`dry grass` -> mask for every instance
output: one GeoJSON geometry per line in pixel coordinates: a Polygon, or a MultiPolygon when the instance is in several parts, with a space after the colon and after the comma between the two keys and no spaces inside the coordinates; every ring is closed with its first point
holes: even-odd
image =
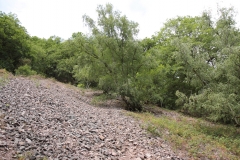
{"type": "MultiPolygon", "coordinates": [[[[171,143],[173,148],[187,152],[193,159],[214,159],[235,160],[240,159],[240,129],[233,126],[229,126],[218,124],[212,123],[207,121],[186,116],[176,112],[158,108],[159,107],[150,106],[149,109],[151,113],[147,112],[140,113],[126,112],[126,114],[130,115],[142,121],[143,123],[143,127],[153,134],[161,137],[171,143]]],[[[147,110],[147,108],[144,109],[147,110]]]]}

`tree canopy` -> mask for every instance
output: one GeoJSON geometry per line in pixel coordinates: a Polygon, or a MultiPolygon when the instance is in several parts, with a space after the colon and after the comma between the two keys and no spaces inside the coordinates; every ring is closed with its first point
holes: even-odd
{"type": "Polygon", "coordinates": [[[21,25],[16,15],[9,13],[11,14],[6,14],[0,11],[0,62],[0,68],[4,68],[11,72],[14,72],[15,68],[16,68],[21,65],[22,62],[24,57],[27,57],[29,49],[29,47],[27,43],[29,36],[27,33],[26,29],[22,26],[21,25]]]}

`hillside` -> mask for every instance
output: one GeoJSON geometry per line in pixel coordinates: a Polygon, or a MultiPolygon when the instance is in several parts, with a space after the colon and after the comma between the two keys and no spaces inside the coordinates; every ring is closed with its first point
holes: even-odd
{"type": "Polygon", "coordinates": [[[0,91],[0,114],[1,118],[0,135],[0,151],[1,159],[93,159],[127,159],[134,159],[138,160],[143,159],[189,159],[179,153],[173,152],[167,142],[160,138],[151,136],[145,130],[141,128],[141,124],[133,118],[124,114],[122,110],[114,107],[109,108],[97,107],[90,105],[88,96],[87,98],[77,90],[67,85],[52,80],[32,78],[12,77],[6,83],[2,84],[0,91]]]}

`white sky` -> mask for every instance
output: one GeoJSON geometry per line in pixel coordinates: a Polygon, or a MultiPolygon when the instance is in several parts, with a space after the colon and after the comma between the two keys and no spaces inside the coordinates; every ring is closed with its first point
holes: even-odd
{"type": "MultiPolygon", "coordinates": [[[[27,29],[28,33],[32,36],[37,36],[43,38],[48,38],[54,35],[58,36],[64,39],[70,38],[74,32],[80,32],[87,33],[88,29],[83,23],[82,18],[83,13],[88,15],[96,20],[97,16],[96,9],[98,4],[104,5],[107,3],[112,3],[115,9],[121,11],[123,15],[126,15],[129,19],[139,23],[139,27],[140,31],[138,35],[138,38],[142,39],[146,37],[150,37],[161,28],[167,19],[174,18],[178,16],[187,16],[185,15],[196,16],[201,15],[202,11],[209,10],[215,15],[217,14],[217,6],[224,7],[234,7],[236,11],[240,10],[240,0],[0,0],[0,11],[7,13],[11,12],[17,14],[18,17],[23,26],[27,29]]],[[[235,18],[238,22],[240,20],[239,15],[235,18]]]]}

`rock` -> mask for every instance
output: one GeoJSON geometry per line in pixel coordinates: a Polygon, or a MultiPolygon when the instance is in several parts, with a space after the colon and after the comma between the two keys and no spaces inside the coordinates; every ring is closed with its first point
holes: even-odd
{"type": "Polygon", "coordinates": [[[26,94],[24,94],[24,97],[32,97],[30,95],[26,94]]]}
{"type": "Polygon", "coordinates": [[[136,142],[133,143],[134,147],[135,146],[139,144],[136,142]]]}
{"type": "Polygon", "coordinates": [[[100,158],[96,156],[95,155],[94,160],[100,160],[100,158]]]}
{"type": "Polygon", "coordinates": [[[118,154],[113,150],[112,149],[111,155],[116,156],[118,154]]]}
{"type": "Polygon", "coordinates": [[[21,141],[17,143],[21,146],[24,146],[26,143],[22,141],[21,141]]]}
{"type": "Polygon", "coordinates": [[[0,128],[0,149],[1,159],[10,159],[4,155],[10,154],[10,157],[17,155],[27,156],[24,154],[29,153],[27,159],[32,160],[47,158],[51,160],[64,159],[93,159],[97,160],[104,159],[110,159],[114,160],[119,159],[133,159],[137,160],[150,159],[165,159],[168,157],[177,157],[176,155],[163,140],[154,138],[141,128],[140,124],[132,118],[123,114],[121,110],[112,108],[95,107],[91,105],[91,97],[86,97],[76,90],[61,83],[43,79],[32,80],[28,78],[19,77],[11,79],[4,87],[0,87],[0,118],[4,115],[3,120],[0,119],[0,124],[4,123],[4,126],[0,128]],[[159,146],[161,142],[164,149],[159,146]]]}
{"type": "Polygon", "coordinates": [[[103,140],[106,138],[104,136],[100,135],[99,136],[100,140],[104,141],[103,140]]]}
{"type": "Polygon", "coordinates": [[[21,151],[25,149],[25,146],[20,146],[20,149],[21,151]]]}
{"type": "Polygon", "coordinates": [[[25,130],[20,127],[18,127],[18,131],[21,132],[25,132],[25,130]]]}
{"type": "Polygon", "coordinates": [[[31,156],[30,155],[29,160],[36,160],[36,157],[35,156],[31,156]]]}
{"type": "Polygon", "coordinates": [[[0,141],[0,146],[2,147],[7,146],[7,143],[3,141],[0,141]]]}
{"type": "Polygon", "coordinates": [[[33,142],[29,139],[27,138],[25,139],[29,145],[30,144],[33,142]]]}
{"type": "Polygon", "coordinates": [[[20,114],[23,116],[25,115],[26,111],[24,111],[20,114]]]}
{"type": "Polygon", "coordinates": [[[88,145],[86,145],[85,147],[89,152],[91,149],[92,148],[88,145]]]}
{"type": "Polygon", "coordinates": [[[151,154],[147,153],[143,156],[146,158],[150,158],[151,156],[151,154]]]}

